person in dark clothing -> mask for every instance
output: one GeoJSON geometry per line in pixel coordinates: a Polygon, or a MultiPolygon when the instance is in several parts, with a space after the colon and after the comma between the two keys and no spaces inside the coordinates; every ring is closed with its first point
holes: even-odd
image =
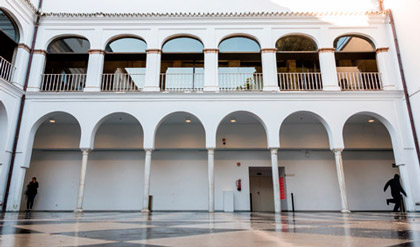
{"type": "Polygon", "coordinates": [[[401,193],[405,196],[407,196],[406,193],[402,187],[400,183],[400,176],[397,174],[395,174],[393,179],[391,179],[385,184],[384,191],[385,192],[390,185],[391,189],[391,194],[393,198],[391,199],[387,199],[386,202],[388,206],[390,202],[395,204],[393,211],[394,212],[398,212],[398,211],[401,206],[401,193]]]}
{"type": "Polygon", "coordinates": [[[33,177],[31,182],[27,185],[26,191],[27,199],[27,210],[31,210],[33,206],[34,200],[37,193],[37,190],[39,186],[38,182],[36,181],[36,177],[33,177]]]}

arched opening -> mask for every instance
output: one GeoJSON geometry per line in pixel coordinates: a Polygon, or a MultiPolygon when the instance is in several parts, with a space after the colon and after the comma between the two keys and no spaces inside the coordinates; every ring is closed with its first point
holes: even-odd
{"type": "Polygon", "coordinates": [[[84,87],[85,87],[90,45],[88,40],[80,37],[66,37],[62,38],[59,38],[51,42],[47,49],[46,62],[44,73],[42,77],[41,91],[83,91],[84,87]]]}
{"type": "Polygon", "coordinates": [[[354,35],[347,35],[336,38],[334,42],[335,55],[339,84],[342,90],[378,90],[382,89],[382,84],[376,61],[376,51],[375,46],[371,40],[362,36],[354,35]]]}
{"type": "Polygon", "coordinates": [[[250,38],[237,36],[224,39],[219,45],[218,65],[219,89],[223,91],[233,91],[240,90],[238,91],[263,90],[262,67],[260,49],[258,42],[250,38]]]}
{"type": "Polygon", "coordinates": [[[146,49],[147,45],[146,42],[138,38],[125,37],[127,38],[120,38],[112,41],[106,46],[105,50],[106,54],[105,55],[101,91],[136,91],[143,88],[145,83],[146,65],[146,49]]]}
{"type": "Polygon", "coordinates": [[[13,61],[15,52],[19,42],[19,32],[18,28],[16,24],[10,16],[4,10],[0,9],[0,69],[0,77],[8,81],[11,81],[14,70],[13,61]]]}
{"type": "Polygon", "coordinates": [[[344,172],[348,197],[349,208],[353,211],[373,211],[392,210],[393,205],[386,205],[386,199],[391,198],[389,188],[385,193],[383,189],[388,180],[394,177],[394,174],[399,174],[399,170],[395,163],[392,142],[387,128],[383,125],[379,119],[372,114],[366,113],[360,113],[354,115],[348,119],[343,129],[343,133],[345,148],[343,154],[343,160],[344,172]]]}
{"type": "Polygon", "coordinates": [[[152,210],[169,210],[174,211],[185,210],[207,210],[208,206],[207,158],[207,153],[205,147],[205,131],[203,126],[199,119],[190,113],[182,112],[176,112],[165,117],[161,122],[155,133],[156,150],[153,154],[151,169],[150,188],[153,203],[152,210]]]}
{"type": "Polygon", "coordinates": [[[321,118],[317,115],[311,112],[302,111],[291,114],[287,117],[282,124],[280,130],[280,138],[279,167],[284,166],[288,175],[285,177],[287,187],[286,198],[288,198],[288,209],[292,209],[292,202],[291,198],[293,193],[295,210],[309,211],[314,210],[324,211],[333,210],[340,210],[340,196],[338,186],[337,174],[334,155],[330,148],[328,132],[321,118]]]}
{"type": "MultiPolygon", "coordinates": [[[[80,174],[80,168],[82,155],[79,147],[81,132],[79,124],[75,118],[69,114],[58,112],[51,114],[44,120],[36,131],[34,139],[30,164],[25,176],[24,187],[30,182],[32,177],[36,177],[39,184],[38,193],[35,199],[33,210],[49,210],[54,211],[69,210],[73,210],[76,204],[80,174]]],[[[26,209],[26,204],[25,195],[22,195],[21,211],[26,209]]]]}
{"type": "Polygon", "coordinates": [[[279,86],[281,90],[322,90],[322,84],[319,61],[318,50],[317,44],[311,39],[302,35],[290,35],[280,38],[276,43],[277,54],[276,55],[279,86]]]}
{"type": "Polygon", "coordinates": [[[176,37],[165,42],[162,48],[161,67],[161,75],[160,86],[162,91],[202,91],[204,86],[204,56],[203,51],[204,47],[202,43],[197,39],[189,37],[176,37]]]}
{"type": "Polygon", "coordinates": [[[225,210],[224,197],[228,197],[233,196],[234,202],[233,206],[235,211],[274,211],[274,199],[273,186],[271,174],[271,166],[270,153],[267,148],[267,137],[264,124],[259,117],[249,112],[239,111],[227,115],[220,123],[217,130],[216,141],[215,164],[215,210],[225,210]],[[238,190],[238,180],[240,180],[242,190],[238,190]]]}
{"type": "Polygon", "coordinates": [[[113,113],[102,119],[98,124],[96,132],[94,136],[94,148],[89,155],[89,159],[87,167],[86,184],[84,202],[84,210],[141,210],[142,205],[144,170],[143,129],[137,119],[130,115],[125,113],[113,113]]]}

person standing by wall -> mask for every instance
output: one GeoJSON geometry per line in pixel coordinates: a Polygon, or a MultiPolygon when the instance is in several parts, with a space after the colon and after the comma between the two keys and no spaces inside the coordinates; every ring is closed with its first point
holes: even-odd
{"type": "Polygon", "coordinates": [[[391,194],[393,198],[391,199],[387,199],[386,202],[388,206],[389,204],[390,203],[395,203],[395,205],[393,211],[394,212],[398,212],[398,211],[401,206],[401,193],[405,196],[407,196],[406,193],[402,187],[400,183],[400,176],[397,174],[395,174],[393,179],[391,179],[385,184],[384,191],[385,192],[390,185],[391,189],[391,194]]]}
{"type": "Polygon", "coordinates": [[[38,190],[39,185],[36,179],[36,177],[32,177],[32,181],[30,182],[29,183],[26,188],[27,202],[27,208],[26,210],[28,211],[32,209],[35,197],[37,193],[37,188],[38,190]]]}

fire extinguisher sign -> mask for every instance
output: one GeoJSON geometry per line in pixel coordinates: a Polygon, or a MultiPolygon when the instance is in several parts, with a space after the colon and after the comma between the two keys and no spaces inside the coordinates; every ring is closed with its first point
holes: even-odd
{"type": "Polygon", "coordinates": [[[284,177],[280,177],[279,180],[280,190],[280,194],[281,200],[284,200],[285,198],[285,188],[284,181],[284,177]]]}

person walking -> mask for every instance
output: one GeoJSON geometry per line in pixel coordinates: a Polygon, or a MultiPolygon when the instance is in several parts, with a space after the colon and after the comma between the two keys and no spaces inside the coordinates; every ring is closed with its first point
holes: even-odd
{"type": "Polygon", "coordinates": [[[407,197],[406,193],[402,187],[400,183],[400,176],[397,174],[395,174],[393,179],[391,179],[385,184],[384,191],[385,192],[390,185],[391,189],[391,194],[393,198],[391,199],[387,199],[386,202],[388,206],[390,202],[395,204],[393,211],[394,212],[398,212],[398,211],[401,206],[401,202],[402,196],[401,198],[401,193],[406,197],[407,197]]]}
{"type": "Polygon", "coordinates": [[[27,211],[32,210],[33,205],[35,197],[37,194],[37,190],[39,186],[38,181],[37,183],[36,177],[32,177],[32,181],[30,182],[29,183],[26,188],[27,204],[27,211]]]}

